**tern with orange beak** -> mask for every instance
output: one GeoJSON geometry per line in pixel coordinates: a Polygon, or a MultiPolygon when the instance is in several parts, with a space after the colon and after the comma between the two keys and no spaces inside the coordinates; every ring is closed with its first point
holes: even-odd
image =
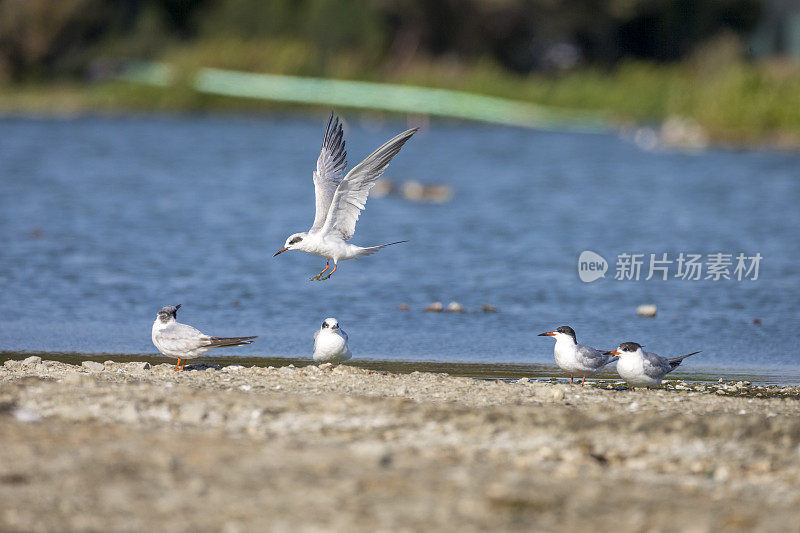
{"type": "Polygon", "coordinates": [[[315,188],[316,212],[312,227],[306,232],[292,234],[286,240],[284,247],[277,251],[273,257],[289,250],[297,250],[321,256],[326,258],[326,268],[310,280],[327,280],[338,268],[338,262],[372,254],[387,246],[407,241],[401,241],[369,247],[360,247],[346,242],[354,235],[356,223],[365,205],[370,190],[394,157],[417,130],[417,128],[405,131],[386,142],[342,177],[347,164],[345,146],[342,127],[338,119],[331,113],[313,179],[315,188]],[[335,262],[332,271],[323,277],[330,267],[330,261],[335,262]]]}
{"type": "Polygon", "coordinates": [[[539,336],[549,336],[554,337],[556,341],[554,349],[555,360],[558,366],[570,375],[570,384],[576,376],[582,378],[581,385],[584,385],[586,377],[594,375],[601,371],[606,365],[619,359],[609,354],[591,347],[577,343],[574,330],[569,326],[561,326],[555,330],[539,334],[539,336]]]}
{"type": "Polygon", "coordinates": [[[633,342],[626,342],[619,345],[617,349],[606,353],[618,356],[617,371],[622,378],[630,385],[633,390],[638,386],[655,387],[660,385],[665,376],[679,366],[684,359],[700,352],[694,352],[674,358],[668,358],[649,352],[645,352],[640,344],[633,342]]]}

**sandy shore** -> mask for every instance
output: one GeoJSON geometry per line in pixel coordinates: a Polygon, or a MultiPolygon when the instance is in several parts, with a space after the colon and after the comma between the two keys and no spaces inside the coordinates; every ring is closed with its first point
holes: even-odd
{"type": "Polygon", "coordinates": [[[797,387],[772,388],[767,397],[743,383],[696,388],[679,384],[668,390],[610,390],[522,380],[514,383],[476,380],[428,373],[394,374],[343,366],[274,368],[200,365],[178,374],[166,364],[93,362],[78,366],[33,358],[25,362],[7,361],[0,369],[0,530],[304,531],[309,530],[390,531],[461,530],[659,530],[664,531],[793,530],[800,521],[800,406],[797,387]]]}

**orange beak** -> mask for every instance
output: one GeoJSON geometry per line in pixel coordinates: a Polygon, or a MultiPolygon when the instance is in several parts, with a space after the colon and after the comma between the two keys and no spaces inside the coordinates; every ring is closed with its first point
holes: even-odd
{"type": "Polygon", "coordinates": [[[553,331],[549,331],[551,332],[547,332],[539,334],[538,336],[555,336],[555,332],[553,331]]]}
{"type": "Polygon", "coordinates": [[[280,254],[288,250],[288,248],[284,247],[277,251],[273,256],[274,257],[275,257],[280,254]]]}
{"type": "Polygon", "coordinates": [[[619,350],[613,350],[607,353],[614,355],[618,355],[620,354],[619,350]]]}

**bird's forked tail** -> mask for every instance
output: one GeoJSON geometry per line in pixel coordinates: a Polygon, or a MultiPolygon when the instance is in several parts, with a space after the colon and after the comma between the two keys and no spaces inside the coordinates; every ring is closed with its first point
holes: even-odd
{"type": "Polygon", "coordinates": [[[245,345],[254,343],[252,339],[258,338],[256,336],[252,336],[248,337],[232,337],[228,338],[220,337],[210,337],[208,346],[216,348],[219,347],[233,347],[245,345]]]}
{"type": "Polygon", "coordinates": [[[363,248],[363,252],[362,255],[370,255],[375,253],[381,249],[390,246],[402,243],[409,242],[406,240],[402,240],[404,241],[399,241],[391,243],[384,244],[376,246],[363,248]]]}
{"type": "Polygon", "coordinates": [[[669,359],[669,363],[672,369],[676,368],[681,364],[682,360],[698,353],[700,353],[700,351],[696,351],[698,352],[693,352],[685,355],[669,359]]]}

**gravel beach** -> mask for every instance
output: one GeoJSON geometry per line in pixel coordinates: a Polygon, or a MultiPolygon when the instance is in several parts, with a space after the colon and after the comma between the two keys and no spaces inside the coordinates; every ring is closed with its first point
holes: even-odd
{"type": "Polygon", "coordinates": [[[180,373],[167,364],[86,362],[79,366],[32,357],[22,361],[8,360],[0,369],[0,530],[163,531],[421,531],[436,530],[641,531],[794,530],[800,522],[800,387],[753,387],[744,382],[710,385],[672,384],[660,390],[607,389],[530,381],[486,381],[428,373],[392,374],[349,366],[263,367],[192,365],[180,373]]]}

